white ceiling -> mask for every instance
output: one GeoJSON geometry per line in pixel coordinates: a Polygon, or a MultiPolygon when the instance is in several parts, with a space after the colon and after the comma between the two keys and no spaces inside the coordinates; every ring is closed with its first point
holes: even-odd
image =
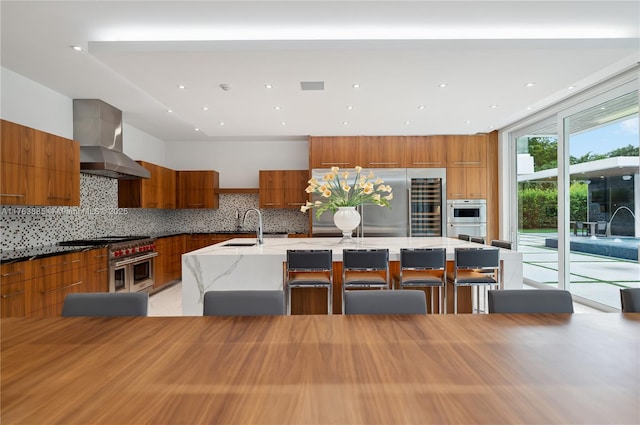
{"type": "Polygon", "coordinates": [[[1,65],[71,98],[99,98],[123,110],[126,123],[166,141],[300,138],[309,135],[357,135],[466,134],[496,130],[640,61],[640,1],[279,1],[1,1],[1,65]],[[324,91],[300,91],[302,81],[324,81],[324,91]],[[73,44],[85,48],[83,53],[70,48],[73,44]],[[224,92],[219,84],[226,84],[231,88],[224,92]]]}

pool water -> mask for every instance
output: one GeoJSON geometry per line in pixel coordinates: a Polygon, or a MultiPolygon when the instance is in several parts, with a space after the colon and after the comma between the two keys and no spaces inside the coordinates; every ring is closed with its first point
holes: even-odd
{"type": "MultiPolygon", "coordinates": [[[[613,237],[609,238],[592,236],[588,238],[584,237],[571,237],[570,244],[571,251],[588,253],[598,255],[623,259],[638,261],[638,251],[640,244],[640,238],[628,237],[613,237]]],[[[545,241],[545,246],[555,248],[559,245],[557,238],[547,238],[545,241]]]]}

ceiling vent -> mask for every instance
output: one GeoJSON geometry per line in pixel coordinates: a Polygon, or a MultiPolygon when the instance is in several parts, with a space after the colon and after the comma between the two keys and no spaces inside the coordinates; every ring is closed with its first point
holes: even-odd
{"type": "Polygon", "coordinates": [[[300,83],[301,87],[301,90],[305,91],[314,90],[324,90],[324,82],[322,81],[318,81],[314,82],[302,82],[300,83]]]}

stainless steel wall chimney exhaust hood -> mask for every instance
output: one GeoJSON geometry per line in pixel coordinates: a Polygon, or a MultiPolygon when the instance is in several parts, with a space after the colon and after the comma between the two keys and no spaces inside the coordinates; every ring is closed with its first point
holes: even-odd
{"type": "Polygon", "coordinates": [[[144,168],[123,153],[122,144],[122,111],[98,99],[73,99],[73,117],[74,139],[80,143],[80,169],[82,173],[94,174],[106,177],[121,179],[129,179],[150,178],[150,172],[144,168]]]}

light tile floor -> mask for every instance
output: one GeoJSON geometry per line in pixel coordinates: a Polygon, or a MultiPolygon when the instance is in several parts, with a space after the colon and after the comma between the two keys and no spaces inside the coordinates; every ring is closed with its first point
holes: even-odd
{"type": "MultiPolygon", "coordinates": [[[[182,283],[178,282],[170,287],[152,295],[149,302],[149,316],[182,316],[182,283]]],[[[574,303],[574,307],[575,313],[587,313],[602,312],[584,305],[576,303],[574,303]]],[[[530,287],[525,287],[528,289],[534,289],[530,287]]]]}
{"type": "MultiPolygon", "coordinates": [[[[621,287],[640,287],[640,263],[631,261],[577,252],[570,252],[570,286],[572,294],[616,309],[620,309],[620,298],[619,291],[621,287]]],[[[556,249],[544,246],[545,238],[558,236],[556,234],[519,234],[518,251],[523,253],[523,276],[527,279],[549,285],[558,285],[558,253],[556,249]]]]}

